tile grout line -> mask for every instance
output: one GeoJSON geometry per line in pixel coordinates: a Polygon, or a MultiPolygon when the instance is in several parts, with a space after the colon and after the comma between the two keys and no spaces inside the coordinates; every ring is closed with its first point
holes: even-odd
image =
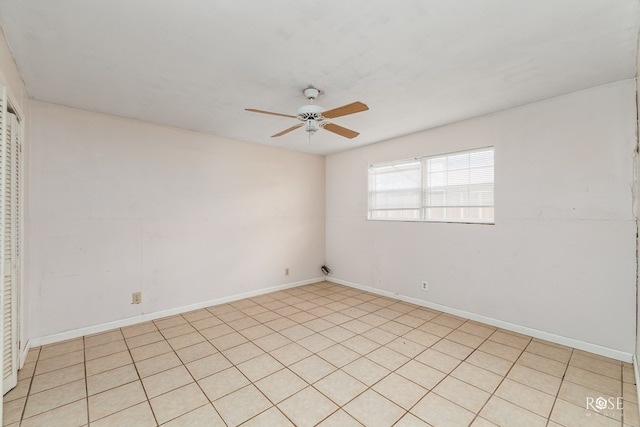
{"type": "MultiPolygon", "coordinates": [[[[621,394],[619,395],[624,396],[624,364],[621,363],[620,366],[621,389],[621,394]]],[[[624,410],[624,408],[621,413],[621,426],[624,426],[625,417],[624,410]]],[[[624,401],[624,397],[623,398],[623,403],[624,401]]]]}
{"type": "MultiPolygon", "coordinates": [[[[555,408],[557,402],[560,398],[559,395],[562,388],[563,382],[565,381],[565,377],[572,357],[574,353],[574,349],[572,347],[570,356],[568,361],[567,362],[565,369],[561,378],[560,384],[556,393],[549,413],[548,422],[552,422],[551,417],[555,408]]],[[[559,421],[558,424],[560,424],[559,421]]]]}
{"type": "Polygon", "coordinates": [[[22,423],[26,410],[27,404],[31,395],[31,390],[35,376],[35,374],[41,354],[42,348],[41,346],[40,349],[38,353],[38,357],[36,359],[33,372],[29,381],[29,386],[27,394],[25,397],[25,402],[20,415],[18,422],[20,424],[22,423]]]}
{"type": "MultiPolygon", "coordinates": [[[[516,365],[521,356],[525,353],[527,348],[528,348],[532,341],[530,338],[526,346],[521,350],[519,354],[517,359],[513,362],[512,362],[511,366],[507,372],[502,376],[502,378],[489,397],[482,406],[476,413],[472,421],[472,422],[479,418],[482,411],[486,406],[490,400],[494,397],[500,398],[500,396],[496,396],[496,392],[516,365]]],[[[515,405],[521,408],[528,411],[528,409],[523,408],[519,405],[515,405]]],[[[531,411],[528,412],[538,415],[531,411]]],[[[487,341],[489,337],[485,341],[487,341]]]]}
{"type": "Polygon", "coordinates": [[[91,425],[90,424],[90,417],[89,396],[88,383],[87,366],[86,347],[87,349],[86,342],[86,337],[84,336],[82,337],[83,357],[83,365],[85,388],[85,392],[86,398],[85,396],[86,406],[86,414],[87,426],[91,425]]]}
{"type": "MultiPolygon", "coordinates": [[[[145,395],[147,404],[151,412],[157,426],[161,425],[160,424],[155,413],[152,406],[146,389],[144,386],[139,370],[132,353],[131,354],[131,349],[123,332],[123,328],[119,328],[123,340],[127,348],[127,352],[131,360],[137,376],[144,394],[145,395]]],[[[130,408],[123,408],[120,412],[130,408]]],[[[110,414],[106,416],[110,416],[114,414],[110,414]]]]}

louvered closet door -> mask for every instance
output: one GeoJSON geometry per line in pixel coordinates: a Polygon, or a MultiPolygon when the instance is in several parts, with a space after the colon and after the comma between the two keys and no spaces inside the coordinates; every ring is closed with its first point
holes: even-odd
{"type": "Polygon", "coordinates": [[[3,394],[12,389],[17,383],[18,356],[17,307],[21,249],[20,210],[21,201],[20,188],[21,159],[20,128],[17,117],[13,114],[8,112],[4,103],[2,110],[2,122],[4,126],[2,165],[2,241],[1,250],[3,258],[1,271],[2,279],[2,332],[3,354],[3,394]]]}

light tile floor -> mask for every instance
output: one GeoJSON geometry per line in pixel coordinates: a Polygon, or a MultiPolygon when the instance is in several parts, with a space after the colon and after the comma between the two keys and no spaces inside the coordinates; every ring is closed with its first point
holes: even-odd
{"type": "Polygon", "coordinates": [[[286,290],[30,350],[16,388],[4,397],[4,425],[17,426],[268,426],[468,426],[640,426],[636,389],[632,365],[358,290],[325,282],[286,290]]]}

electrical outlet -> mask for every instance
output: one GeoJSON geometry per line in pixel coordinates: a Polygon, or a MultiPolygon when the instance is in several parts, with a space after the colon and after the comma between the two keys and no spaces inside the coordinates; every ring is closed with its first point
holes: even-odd
{"type": "Polygon", "coordinates": [[[428,289],[428,282],[426,281],[422,281],[421,287],[423,291],[427,291],[428,289]]]}
{"type": "Polygon", "coordinates": [[[289,268],[286,268],[285,271],[285,276],[288,276],[289,274],[289,268]]]}
{"type": "Polygon", "coordinates": [[[132,304],[140,304],[141,302],[141,292],[136,292],[132,293],[132,304]]]}

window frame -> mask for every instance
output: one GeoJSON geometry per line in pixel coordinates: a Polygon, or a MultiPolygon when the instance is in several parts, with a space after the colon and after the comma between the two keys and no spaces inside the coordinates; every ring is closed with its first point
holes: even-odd
{"type": "MultiPolygon", "coordinates": [[[[369,164],[367,171],[367,212],[366,217],[368,221],[417,222],[445,223],[489,225],[495,225],[495,146],[485,146],[469,149],[461,150],[399,160],[369,164]],[[434,187],[445,192],[456,185],[451,184],[429,187],[427,176],[431,173],[426,166],[430,159],[434,159],[483,151],[492,151],[492,162],[490,166],[493,172],[491,182],[471,184],[458,184],[467,186],[476,185],[491,185],[491,205],[473,205],[469,204],[463,205],[446,205],[442,207],[445,212],[449,208],[459,208],[463,209],[476,208],[489,208],[493,210],[493,216],[489,219],[478,218],[476,221],[468,217],[457,219],[449,217],[439,218],[427,218],[427,210],[431,207],[426,202],[428,190],[434,187]],[[395,166],[409,165],[417,162],[419,166],[420,184],[419,190],[418,206],[381,208],[373,208],[373,198],[375,194],[379,194],[384,191],[373,190],[375,175],[371,170],[395,166]],[[392,218],[374,217],[373,212],[382,211],[386,212],[403,210],[408,211],[415,211],[417,208],[417,216],[413,218],[392,218]]],[[[469,165],[465,168],[457,169],[471,171],[478,168],[469,165]]],[[[444,169],[445,175],[452,170],[448,166],[444,169]]],[[[390,192],[403,190],[386,190],[390,192]]],[[[408,189],[404,191],[416,191],[408,189]]]]}

